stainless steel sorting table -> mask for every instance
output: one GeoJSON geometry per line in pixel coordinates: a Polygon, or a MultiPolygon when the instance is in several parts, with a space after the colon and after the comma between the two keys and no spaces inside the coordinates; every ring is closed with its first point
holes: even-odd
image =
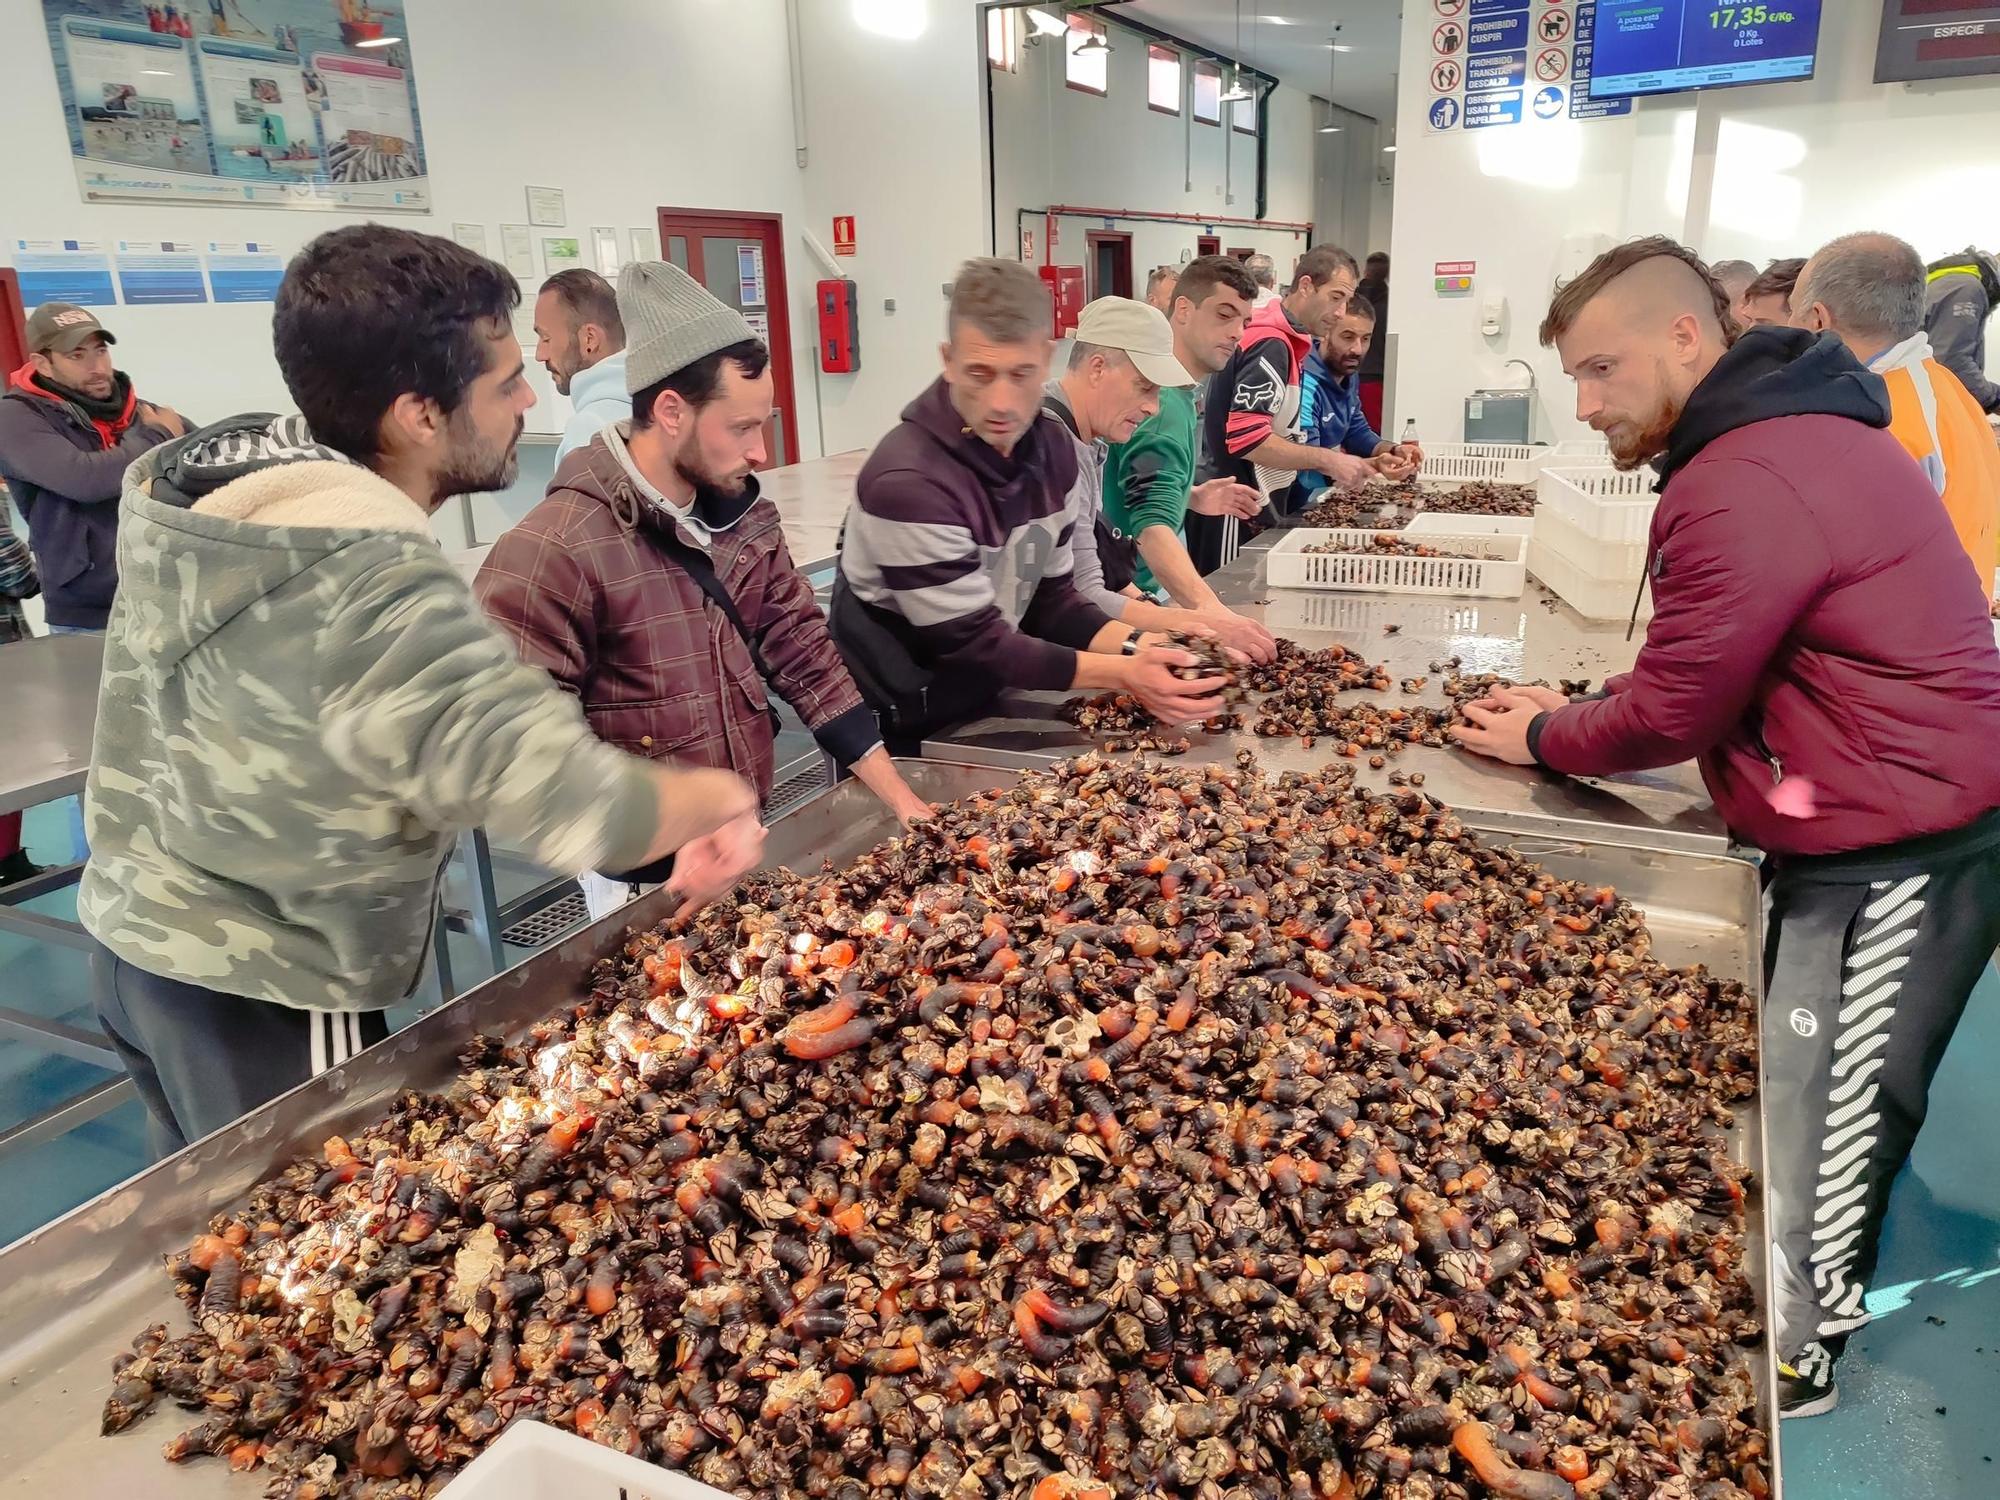
{"type": "MultiPolygon", "coordinates": [[[[263,1476],[230,1474],[219,1459],[172,1467],[159,1456],[162,1442],[199,1418],[165,1402],[147,1420],[110,1439],[97,1435],[112,1357],[151,1321],[184,1331],[188,1315],[172,1295],[160,1261],[291,1157],[316,1152],[328,1134],[351,1131],[380,1115],[401,1090],[440,1088],[459,1073],[458,1054],[476,1033],[519,1035],[530,1023],[581,997],[588,965],[619,943],[626,925],[645,927],[663,917],[668,897],[656,892],[420,1019],[404,1031],[0,1252],[0,1469],[11,1492],[36,1495],[145,1496],[163,1500],[256,1496],[263,1476]]],[[[1648,913],[1656,956],[1669,964],[1699,964],[1758,993],[1758,905],[1754,871],[1741,860],[1634,846],[1579,835],[1517,841],[1517,848],[1564,875],[1613,884],[1648,913]]],[[[766,847],[767,864],[810,871],[823,860],[847,861],[895,832],[892,816],[865,788],[848,781],[774,823],[766,847]]],[[[1015,773],[998,767],[929,761],[902,763],[919,794],[943,802],[1009,781],[1015,773]]],[[[1760,1196],[1753,1196],[1746,1242],[1750,1274],[1761,1305],[1770,1306],[1760,1196]]],[[[1739,1118],[1735,1149],[1753,1166],[1752,1195],[1762,1194],[1762,1121],[1747,1112],[1739,1118]]],[[[1767,1357],[1760,1369],[1761,1419],[1776,1455],[1778,1433],[1769,1401],[1774,1379],[1767,1357]]]]}
{"type": "MultiPolygon", "coordinates": [[[[1522,681],[1590,678],[1596,683],[1630,667],[1643,634],[1628,644],[1624,625],[1587,621],[1533,584],[1518,602],[1268,588],[1265,582],[1269,536],[1259,538],[1209,580],[1223,601],[1308,649],[1339,643],[1385,665],[1396,680],[1426,676],[1432,679],[1422,695],[1354,693],[1398,705],[1442,705],[1441,677],[1429,664],[1458,656],[1466,674],[1492,672],[1522,681]]],[[[1410,745],[1378,772],[1358,762],[1361,784],[1382,788],[1389,770],[1422,771],[1429,792],[1488,826],[1529,834],[1588,827],[1604,839],[1716,854],[1728,847],[1725,830],[1692,765],[1602,779],[1573,779],[1446,750],[1410,745]]],[[[1061,719],[1058,710],[1067,694],[1008,694],[993,715],[938,735],[924,747],[927,754],[1002,765],[1031,766],[1091,749],[1094,741],[1061,719]]],[[[1191,761],[1228,764],[1245,745],[1272,771],[1323,768],[1333,757],[1328,739],[1309,752],[1295,738],[1260,739],[1247,729],[1226,734],[1192,733],[1191,761]]]]}

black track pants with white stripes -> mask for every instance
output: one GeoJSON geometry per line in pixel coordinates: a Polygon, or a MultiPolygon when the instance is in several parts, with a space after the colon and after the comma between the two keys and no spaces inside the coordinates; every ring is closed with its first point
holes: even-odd
{"type": "Polygon", "coordinates": [[[389,1030],[385,1012],[304,1010],[215,991],[141,970],[99,947],[94,961],[109,968],[109,982],[99,986],[97,1017],[149,1111],[149,1139],[156,1156],[167,1156],[387,1037],[389,1030]]]}
{"type": "Polygon", "coordinates": [[[2000,941],[2000,820],[1991,814],[1964,832],[1900,847],[1893,859],[1850,856],[1777,865],[1766,887],[1764,1054],[1769,1177],[1766,1186],[1775,1279],[1774,1333],[1780,1358],[1809,1376],[1824,1377],[1850,1334],[1868,1322],[1864,1301],[1890,1188],[1924,1122],[1931,1081],[1974,986],[2000,941]]]}

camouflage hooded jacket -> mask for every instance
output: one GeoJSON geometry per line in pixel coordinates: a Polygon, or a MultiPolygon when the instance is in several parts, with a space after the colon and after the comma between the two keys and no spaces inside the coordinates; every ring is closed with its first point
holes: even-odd
{"type": "Polygon", "coordinates": [[[120,590],[110,619],[87,799],[90,858],[78,895],[81,922],[114,953],[143,970],[228,993],[305,1008],[366,1009],[393,1006],[417,985],[428,954],[441,871],[455,833],[479,825],[564,873],[643,863],[657,822],[656,791],[643,763],[595,740],[573,701],[515,658],[432,538],[426,513],[389,482],[315,443],[300,420],[250,416],[222,423],[145,455],[127,472],[119,537],[120,590]]]}

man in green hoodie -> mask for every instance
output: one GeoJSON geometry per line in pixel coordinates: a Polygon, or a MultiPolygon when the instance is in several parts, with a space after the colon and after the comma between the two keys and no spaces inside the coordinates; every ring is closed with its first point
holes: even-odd
{"type": "Polygon", "coordinates": [[[631,758],[596,739],[573,701],[515,658],[431,537],[429,515],[449,496],[504,487],[513,478],[523,415],[533,402],[510,321],[520,291],[504,269],[447,240],[370,224],[321,235],[289,267],[273,313],[277,360],[301,415],[237,417],[151,451],[127,473],[119,541],[121,588],[110,618],[87,802],[91,851],[78,908],[112,968],[98,1016],[148,1106],[162,1152],[203,1136],[387,1035],[384,1013],[415,990],[427,964],[443,867],[457,832],[482,825],[560,871],[635,867],[684,847],[712,885],[754,866],[762,843],[753,792],[737,775],[631,758]]]}

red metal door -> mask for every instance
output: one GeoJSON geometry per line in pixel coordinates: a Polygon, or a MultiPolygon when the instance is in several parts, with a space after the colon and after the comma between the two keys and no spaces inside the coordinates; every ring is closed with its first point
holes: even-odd
{"type": "Polygon", "coordinates": [[[680,266],[727,305],[741,310],[770,350],[774,387],[774,416],[766,429],[766,469],[798,462],[796,413],[781,216],[768,214],[663,207],[657,212],[660,241],[665,258],[680,266]]]}
{"type": "Polygon", "coordinates": [[[0,268],[0,379],[27,362],[25,311],[19,295],[18,275],[12,269],[0,268]]]}

